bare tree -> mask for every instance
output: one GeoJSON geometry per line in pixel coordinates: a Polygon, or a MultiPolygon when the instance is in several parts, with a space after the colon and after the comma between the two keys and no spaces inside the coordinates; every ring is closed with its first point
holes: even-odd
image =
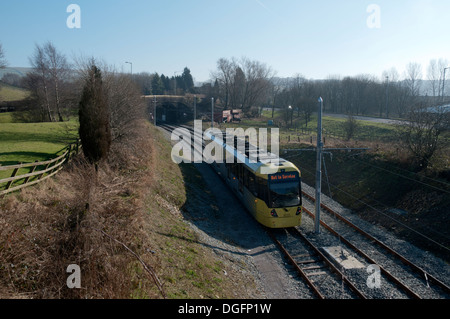
{"type": "Polygon", "coordinates": [[[410,95],[413,100],[413,101],[419,96],[420,92],[421,83],[420,81],[422,78],[422,66],[418,63],[409,63],[407,66],[405,79],[406,83],[407,86],[410,92],[410,95]]]}
{"type": "MultiPolygon", "coordinates": [[[[7,62],[3,51],[2,45],[0,42],[0,69],[5,68],[7,66],[7,62]]],[[[0,83],[0,89],[1,87],[1,81],[0,83]]]]}
{"type": "Polygon", "coordinates": [[[217,61],[217,70],[210,75],[217,80],[221,88],[221,95],[225,108],[233,107],[236,108],[242,108],[244,112],[248,112],[252,106],[257,106],[267,100],[271,85],[270,81],[274,74],[271,68],[260,62],[251,60],[247,58],[242,58],[238,61],[235,57],[230,60],[222,58],[217,61]]]}
{"type": "Polygon", "coordinates": [[[7,65],[8,64],[6,59],[4,53],[1,42],[0,45],[0,68],[5,68],[7,65]]]}
{"type": "Polygon", "coordinates": [[[44,52],[46,56],[48,65],[47,68],[54,90],[56,111],[58,116],[58,119],[61,123],[63,120],[61,109],[61,85],[63,80],[67,75],[70,67],[65,56],[57,51],[55,47],[51,42],[47,42],[44,46],[44,52]]]}
{"type": "Polygon", "coordinates": [[[357,121],[353,116],[349,114],[347,117],[346,121],[342,123],[342,127],[344,131],[346,140],[348,141],[352,138],[353,138],[359,126],[358,122],[357,121]]]}
{"type": "Polygon", "coordinates": [[[270,82],[274,75],[274,71],[269,67],[265,64],[258,61],[253,61],[247,58],[242,58],[241,63],[242,67],[245,77],[245,86],[243,99],[242,104],[242,108],[244,112],[249,111],[252,106],[256,106],[262,103],[267,100],[268,93],[271,85],[270,82]]]}
{"type": "Polygon", "coordinates": [[[27,74],[26,82],[28,87],[32,93],[32,95],[41,109],[45,109],[45,117],[41,120],[54,122],[56,120],[63,122],[63,110],[68,110],[70,105],[79,103],[74,101],[76,95],[69,83],[73,80],[70,77],[70,66],[65,56],[57,50],[50,41],[41,46],[36,44],[34,53],[30,58],[30,63],[33,68],[32,72],[27,74]]]}
{"type": "Polygon", "coordinates": [[[39,101],[43,106],[45,108],[48,121],[53,122],[53,118],[50,105],[49,87],[48,89],[50,79],[49,78],[48,61],[43,48],[36,44],[34,55],[30,59],[30,63],[34,70],[32,74],[29,75],[29,79],[33,81],[37,81],[37,83],[32,83],[31,88],[36,89],[35,94],[39,101]],[[43,93],[41,95],[41,88],[43,93]]]}
{"type": "Polygon", "coordinates": [[[439,88],[438,91],[439,92],[438,96],[444,96],[442,95],[446,92],[442,92],[444,77],[445,74],[444,69],[448,67],[449,65],[449,61],[446,59],[440,58],[437,63],[437,67],[439,71],[440,76],[439,79],[440,79],[438,87],[439,88]]]}
{"type": "Polygon", "coordinates": [[[229,98],[230,106],[236,108],[240,108],[240,106],[243,100],[245,92],[246,78],[244,73],[240,67],[236,65],[235,69],[232,83],[230,83],[229,98]]]}
{"type": "Polygon", "coordinates": [[[230,61],[224,58],[222,58],[217,61],[217,71],[211,74],[212,78],[217,80],[219,84],[220,89],[219,91],[220,97],[223,103],[225,108],[228,108],[229,104],[230,91],[232,90],[232,85],[235,74],[236,67],[234,59],[230,61]]]}
{"type": "Polygon", "coordinates": [[[413,163],[421,169],[426,169],[429,165],[432,157],[436,151],[440,148],[441,144],[440,136],[444,128],[446,116],[447,116],[443,109],[437,108],[430,108],[425,105],[419,105],[412,108],[408,114],[408,120],[405,124],[398,126],[401,139],[413,157],[413,163]]]}
{"type": "Polygon", "coordinates": [[[431,89],[431,94],[434,98],[435,97],[439,96],[440,90],[440,71],[438,67],[438,63],[436,59],[432,59],[429,64],[429,65],[427,69],[427,78],[429,81],[431,89]]]}
{"type": "Polygon", "coordinates": [[[324,98],[324,107],[327,108],[328,106],[328,110],[335,113],[342,112],[343,103],[342,102],[342,88],[341,90],[342,82],[340,76],[336,75],[332,75],[334,76],[329,76],[326,80],[322,85],[323,89],[321,89],[322,94],[321,94],[324,98]]]}
{"type": "Polygon", "coordinates": [[[134,81],[129,76],[110,70],[105,73],[105,90],[108,97],[109,105],[112,136],[113,141],[122,139],[124,136],[129,135],[135,128],[134,124],[136,120],[144,118],[145,116],[146,103],[142,98],[138,87],[134,81]]]}

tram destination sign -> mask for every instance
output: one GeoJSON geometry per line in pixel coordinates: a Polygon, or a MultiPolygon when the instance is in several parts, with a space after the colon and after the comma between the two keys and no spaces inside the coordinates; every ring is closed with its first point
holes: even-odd
{"type": "Polygon", "coordinates": [[[298,182],[299,180],[299,176],[298,172],[282,172],[284,173],[279,173],[268,175],[270,184],[271,183],[275,183],[292,182],[298,182]]]}

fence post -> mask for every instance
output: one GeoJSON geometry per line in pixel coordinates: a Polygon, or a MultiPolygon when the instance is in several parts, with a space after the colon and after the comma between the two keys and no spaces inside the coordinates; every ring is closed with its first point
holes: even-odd
{"type": "MultiPolygon", "coordinates": [[[[27,184],[30,178],[30,176],[28,176],[24,181],[24,183],[22,184],[27,184]]],[[[34,173],[36,169],[37,166],[33,166],[31,171],[30,172],[30,173],[34,173]]],[[[37,160],[36,159],[35,163],[39,162],[37,160]]]]}
{"type": "MultiPolygon", "coordinates": [[[[15,181],[16,180],[12,180],[8,182],[6,186],[5,190],[8,190],[15,181]]],[[[11,176],[11,177],[15,177],[19,169],[20,168],[15,168],[13,171],[12,175],[11,176]]],[[[22,165],[22,163],[19,164],[22,165]]]]}
{"type": "MultiPolygon", "coordinates": [[[[50,164],[47,164],[44,169],[43,171],[47,170],[49,168],[50,164]]],[[[40,174],[38,178],[39,181],[43,176],[45,173],[45,172],[41,174],[40,174]]]]}
{"type": "Polygon", "coordinates": [[[67,158],[67,162],[70,161],[71,157],[72,148],[72,144],[69,144],[68,149],[67,158]]]}

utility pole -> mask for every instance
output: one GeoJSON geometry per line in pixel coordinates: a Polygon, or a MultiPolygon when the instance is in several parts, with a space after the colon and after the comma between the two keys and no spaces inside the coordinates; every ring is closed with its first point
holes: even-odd
{"type": "Polygon", "coordinates": [[[214,98],[211,98],[211,128],[215,127],[214,126],[214,98]]]}
{"type": "Polygon", "coordinates": [[[317,138],[317,147],[316,151],[317,155],[316,160],[316,183],[315,202],[316,206],[315,207],[315,233],[320,235],[320,220],[321,198],[321,181],[322,173],[321,169],[322,163],[322,153],[323,149],[322,134],[322,120],[323,100],[321,96],[318,101],[319,106],[318,115],[317,138]]]}
{"type": "Polygon", "coordinates": [[[305,151],[315,151],[317,155],[316,160],[316,170],[315,203],[315,233],[320,235],[320,220],[321,198],[321,191],[322,169],[322,163],[324,150],[327,151],[343,151],[341,150],[350,151],[364,151],[371,150],[368,148],[324,148],[323,140],[322,135],[322,122],[323,104],[323,100],[321,96],[318,100],[319,107],[318,114],[317,137],[317,147],[309,149],[285,149],[284,151],[302,152],[305,151]]]}
{"type": "Polygon", "coordinates": [[[196,95],[194,95],[194,122],[196,119],[196,104],[197,100],[196,95]]]}

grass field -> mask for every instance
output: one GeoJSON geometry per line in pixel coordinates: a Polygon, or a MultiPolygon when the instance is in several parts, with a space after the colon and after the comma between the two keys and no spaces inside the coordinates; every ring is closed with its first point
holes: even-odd
{"type": "MultiPolygon", "coordinates": [[[[269,111],[264,111],[261,117],[257,118],[245,118],[239,123],[224,123],[220,124],[220,129],[224,130],[227,128],[256,128],[254,129],[264,128],[279,127],[280,141],[282,145],[288,142],[288,136],[290,141],[297,141],[297,136],[304,142],[309,140],[311,136],[316,137],[317,133],[317,115],[313,113],[307,127],[303,118],[294,116],[292,126],[290,124],[290,120],[286,127],[281,112],[276,112],[273,120],[269,111]],[[274,126],[268,126],[269,119],[274,121],[274,126]]],[[[376,141],[391,142],[396,140],[398,134],[395,125],[357,120],[358,126],[352,139],[360,141],[376,141]]],[[[345,135],[344,125],[347,119],[324,116],[322,120],[323,131],[324,137],[332,137],[344,139],[345,135]]],[[[203,128],[204,130],[210,127],[210,122],[203,120],[203,128]]],[[[294,148],[293,144],[288,148],[294,148]]]]}
{"type": "MultiPolygon", "coordinates": [[[[8,123],[8,119],[12,119],[10,113],[0,114],[0,166],[6,166],[21,163],[29,163],[37,161],[45,161],[56,157],[62,153],[62,150],[77,139],[77,135],[78,122],[74,120],[69,122],[57,123],[8,123]]],[[[9,170],[4,171],[0,171],[0,179],[9,177],[13,173],[9,170]]],[[[28,173],[29,169],[25,169],[18,172],[18,175],[24,173],[28,173]]]]}
{"type": "Polygon", "coordinates": [[[7,102],[23,100],[29,96],[29,91],[19,88],[7,85],[2,83],[0,86],[0,102],[7,102]]]}

